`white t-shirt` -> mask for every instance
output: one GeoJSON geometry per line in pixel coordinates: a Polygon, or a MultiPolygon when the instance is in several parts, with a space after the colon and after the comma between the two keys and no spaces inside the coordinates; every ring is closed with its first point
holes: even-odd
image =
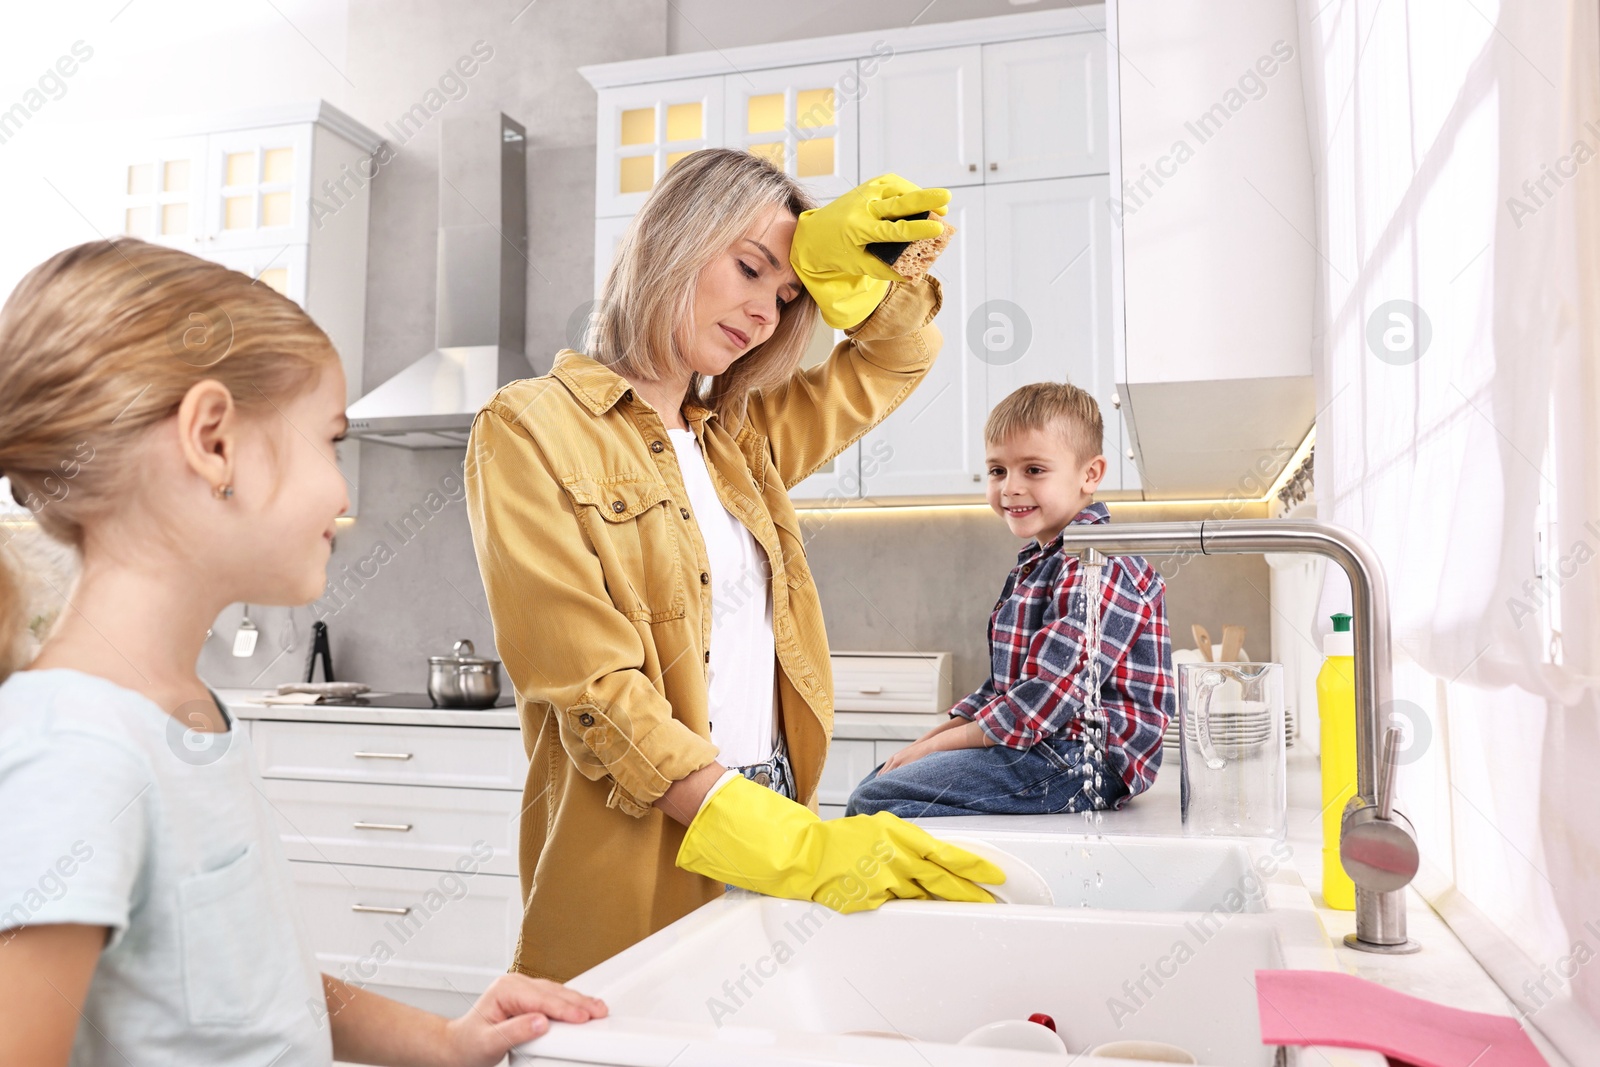
{"type": "Polygon", "coordinates": [[[740,521],[723,506],[715,490],[700,446],[691,429],[668,429],[686,489],[710,562],[712,617],[710,649],[709,706],[713,742],[718,746],[720,763],[732,767],[762,762],[772,757],[776,737],[775,648],[772,617],[771,570],[765,551],[740,521]]]}
{"type": "Polygon", "coordinates": [[[142,695],[75,669],[19,671],[0,684],[0,949],[15,926],[78,923],[111,928],[86,996],[70,1059],[73,1066],[135,1064],[198,1065],[332,1064],[332,1048],[317,965],[299,924],[288,865],[256,774],[248,738],[228,713],[229,733],[196,733],[142,695]]]}

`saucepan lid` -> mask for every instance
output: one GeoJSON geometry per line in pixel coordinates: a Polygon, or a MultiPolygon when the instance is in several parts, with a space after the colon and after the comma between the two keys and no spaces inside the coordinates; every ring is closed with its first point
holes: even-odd
{"type": "Polygon", "coordinates": [[[453,655],[429,656],[429,665],[439,665],[463,667],[487,667],[497,665],[499,661],[475,656],[475,647],[470,639],[461,639],[455,642],[453,655]]]}

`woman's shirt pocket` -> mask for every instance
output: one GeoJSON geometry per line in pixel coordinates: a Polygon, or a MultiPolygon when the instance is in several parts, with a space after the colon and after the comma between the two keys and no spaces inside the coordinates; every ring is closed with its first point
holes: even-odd
{"type": "Polygon", "coordinates": [[[679,546],[679,531],[672,528],[674,520],[683,522],[666,486],[650,477],[627,475],[598,478],[582,475],[562,479],[584,533],[600,562],[606,586],[616,608],[632,619],[653,623],[682,618],[686,615],[684,580],[679,546]]]}
{"type": "Polygon", "coordinates": [[[298,947],[240,935],[242,931],[277,918],[260,849],[254,841],[222,866],[186,877],[177,884],[184,996],[190,1025],[236,1025],[258,1020],[284,984],[294,978],[299,961],[298,947]]]}

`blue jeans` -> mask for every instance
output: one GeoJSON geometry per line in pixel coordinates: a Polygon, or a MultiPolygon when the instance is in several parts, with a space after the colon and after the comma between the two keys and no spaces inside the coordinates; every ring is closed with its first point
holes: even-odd
{"type": "MultiPolygon", "coordinates": [[[[1093,766],[1086,764],[1082,741],[1051,736],[1025,751],[999,746],[936,752],[884,774],[880,765],[856,787],[848,803],[846,815],[869,814],[886,811],[903,818],[989,814],[1055,814],[1093,810],[1093,766]]],[[[1099,796],[1107,810],[1127,794],[1126,784],[1107,766],[1102,766],[1099,796]]]]}

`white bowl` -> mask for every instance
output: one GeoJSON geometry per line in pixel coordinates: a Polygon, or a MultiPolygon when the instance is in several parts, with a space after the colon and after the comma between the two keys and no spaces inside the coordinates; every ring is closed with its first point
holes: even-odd
{"type": "Polygon", "coordinates": [[[960,1039],[957,1044],[961,1046],[1044,1052],[1065,1054],[1068,1050],[1065,1044],[1057,1034],[1043,1025],[1026,1020],[1002,1020],[977,1028],[960,1039]]]}
{"type": "Polygon", "coordinates": [[[1182,1048],[1165,1042],[1142,1040],[1124,1040],[1106,1043],[1089,1050],[1088,1055],[1103,1058],[1192,1065],[1198,1062],[1193,1054],[1182,1048]]]}

